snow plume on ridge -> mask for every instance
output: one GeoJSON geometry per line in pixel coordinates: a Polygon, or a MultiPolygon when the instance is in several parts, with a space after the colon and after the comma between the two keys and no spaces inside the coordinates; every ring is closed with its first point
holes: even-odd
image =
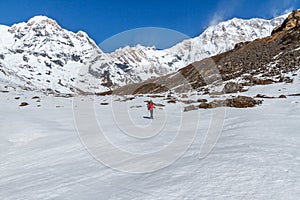
{"type": "Polygon", "coordinates": [[[224,13],[220,12],[215,12],[212,18],[211,20],[210,18],[209,26],[211,26],[216,25],[222,21],[224,21],[224,13]]]}
{"type": "Polygon", "coordinates": [[[297,0],[293,0],[277,1],[276,1],[271,0],[267,1],[267,6],[265,6],[271,8],[269,9],[270,11],[269,16],[274,18],[275,17],[288,14],[289,13],[294,10],[296,10],[295,5],[297,4],[297,0]]]}
{"type": "Polygon", "coordinates": [[[224,0],[222,2],[221,0],[216,10],[212,16],[212,18],[210,18],[208,23],[210,27],[211,26],[216,25],[225,20],[226,17],[231,16],[231,15],[236,8],[237,7],[244,1],[224,0]]]}
{"type": "Polygon", "coordinates": [[[294,10],[296,9],[293,7],[289,7],[284,10],[283,11],[275,8],[272,9],[272,16],[274,17],[284,15],[290,14],[289,13],[294,10]]]}

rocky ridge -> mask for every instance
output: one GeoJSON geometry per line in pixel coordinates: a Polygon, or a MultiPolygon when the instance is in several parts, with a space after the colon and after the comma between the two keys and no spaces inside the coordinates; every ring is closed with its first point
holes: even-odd
{"type": "Polygon", "coordinates": [[[159,77],[178,70],[196,61],[233,49],[237,43],[245,42],[268,36],[276,25],[280,25],[287,16],[288,15],[282,15],[271,20],[259,19],[258,18],[246,20],[235,18],[209,27],[201,34],[197,37],[185,40],[168,49],[162,50],[158,50],[154,47],[146,47],[139,45],[132,47],[125,47],[109,54],[109,58],[111,59],[111,63],[115,63],[115,65],[130,75],[134,82],[139,82],[150,78],[159,77]]]}

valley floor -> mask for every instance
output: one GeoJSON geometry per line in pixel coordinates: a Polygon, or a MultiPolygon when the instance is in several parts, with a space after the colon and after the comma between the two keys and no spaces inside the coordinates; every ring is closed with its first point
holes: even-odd
{"type": "MultiPolygon", "coordinates": [[[[80,114],[80,110],[71,98],[53,97],[34,93],[12,92],[0,93],[1,102],[0,113],[0,199],[8,200],[25,199],[138,199],[249,199],[280,199],[291,200],[298,199],[300,195],[300,136],[299,132],[300,124],[300,96],[289,96],[284,99],[264,99],[264,103],[258,107],[244,109],[230,108],[225,108],[225,116],[221,134],[211,153],[204,159],[199,158],[200,148],[207,132],[212,118],[213,110],[196,110],[182,113],[183,106],[179,104],[169,104],[162,108],[157,107],[154,114],[155,119],[152,121],[143,117],[148,116],[144,100],[150,99],[142,96],[127,102],[114,101],[119,97],[84,97],[77,97],[78,102],[89,102],[95,109],[95,114],[103,131],[116,146],[129,152],[142,153],[155,151],[166,146],[175,138],[177,129],[181,126],[182,118],[193,121],[196,117],[198,125],[196,135],[191,145],[183,155],[171,165],[150,173],[134,174],[120,171],[104,165],[96,159],[86,150],[76,129],[76,121],[73,114],[80,114]],[[133,139],[122,132],[122,128],[131,126],[125,119],[129,113],[128,119],[136,126],[159,133],[155,137],[147,139],[133,139]],[[29,103],[29,106],[19,107],[22,101],[29,103]],[[116,119],[122,119],[120,124],[116,124],[116,119]],[[107,101],[109,105],[99,105],[107,101]],[[116,113],[111,113],[112,105],[116,113]],[[113,115],[124,115],[119,118],[113,115]],[[40,98],[32,99],[33,95],[40,98]]],[[[259,93],[267,95],[273,95],[299,93],[299,75],[293,84],[277,84],[252,88],[244,94],[253,96],[259,93]]],[[[192,126],[185,126],[185,132],[194,131],[192,126]]],[[[162,103],[163,99],[152,99],[158,103],[162,103]]]]}

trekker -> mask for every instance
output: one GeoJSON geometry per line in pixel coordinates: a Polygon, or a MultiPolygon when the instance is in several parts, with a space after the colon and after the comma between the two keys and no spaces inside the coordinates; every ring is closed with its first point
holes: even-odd
{"type": "Polygon", "coordinates": [[[150,112],[150,119],[153,119],[154,102],[153,104],[152,100],[150,100],[147,105],[147,107],[150,112]]]}

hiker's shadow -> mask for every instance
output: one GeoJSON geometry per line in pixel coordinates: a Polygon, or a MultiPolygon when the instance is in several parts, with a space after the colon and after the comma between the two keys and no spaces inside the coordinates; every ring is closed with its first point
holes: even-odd
{"type": "Polygon", "coordinates": [[[142,117],[146,119],[151,119],[151,117],[145,116],[142,117]]]}

